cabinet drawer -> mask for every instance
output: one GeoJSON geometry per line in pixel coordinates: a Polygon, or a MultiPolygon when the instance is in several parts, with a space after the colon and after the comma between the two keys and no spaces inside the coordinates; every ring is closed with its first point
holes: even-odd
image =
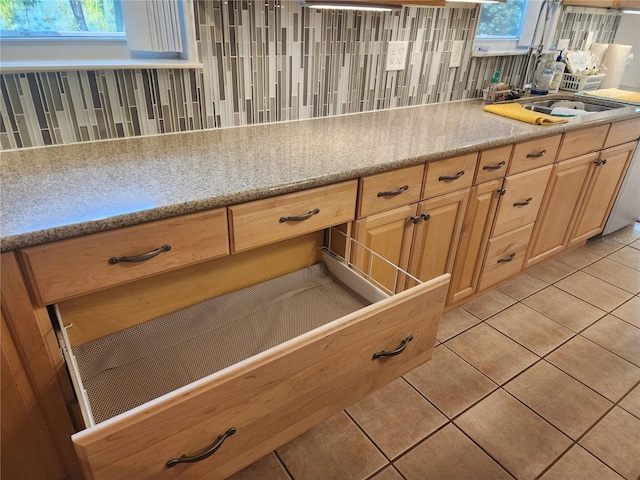
{"type": "Polygon", "coordinates": [[[422,198],[425,199],[470,187],[472,185],[478,157],[478,152],[427,163],[426,168],[425,182],[423,187],[422,198]]]}
{"type": "Polygon", "coordinates": [[[228,207],[230,224],[231,246],[233,252],[239,252],[328,227],[354,220],[357,189],[357,179],[346,182],[335,184],[241,204],[228,207]]]}
{"type": "Polygon", "coordinates": [[[474,184],[478,184],[497,179],[502,178],[506,175],[513,148],[513,145],[509,145],[492,149],[481,151],[476,176],[474,184]]]}
{"type": "Polygon", "coordinates": [[[500,236],[490,239],[484,264],[480,284],[480,289],[483,290],[493,285],[518,273],[522,268],[526,250],[535,224],[531,223],[500,236]]]}
{"type": "MultiPolygon", "coordinates": [[[[88,479],[197,478],[223,479],[321,422],[378,388],[430,359],[450,277],[445,275],[388,298],[331,256],[325,258],[326,267],[342,282],[373,303],[353,310],[346,300],[328,291],[318,298],[295,298],[309,291],[306,281],[316,281],[317,266],[278,279],[278,286],[263,284],[255,286],[258,290],[234,292],[234,299],[221,299],[219,314],[224,315],[232,304],[239,305],[238,317],[243,317],[246,309],[258,319],[251,329],[238,328],[234,335],[225,317],[210,335],[211,343],[198,339],[202,354],[189,347],[176,351],[185,360],[178,366],[199,372],[199,364],[187,360],[198,357],[206,362],[222,360],[234,363],[202,378],[131,409],[74,435],[73,441],[88,479]],[[300,309],[277,311],[274,319],[289,316],[279,328],[264,320],[265,305],[259,295],[298,302],[300,309]],[[258,339],[282,332],[291,338],[247,358],[238,357],[237,352],[258,339]],[[168,468],[167,462],[181,457],[199,455],[220,441],[225,439],[212,456],[193,463],[180,463],[168,468]],[[330,319],[299,333],[294,330],[309,320],[311,310],[330,319]],[[331,318],[340,309],[351,311],[331,318]]],[[[114,397],[119,401],[124,392],[141,392],[145,385],[126,386],[122,386],[114,397]]],[[[159,376],[170,384],[172,380],[170,368],[159,376]]],[[[146,363],[157,365],[156,370],[165,369],[157,359],[146,363]]],[[[109,368],[107,381],[114,382],[113,368],[109,368]]],[[[129,373],[148,377],[150,370],[129,373]]],[[[191,336],[181,328],[177,336],[186,338],[191,336]]],[[[120,337],[135,342],[131,334],[120,337]]],[[[121,348],[128,356],[132,350],[121,348]]],[[[79,372],[89,370],[86,364],[79,372]]],[[[100,350],[92,344],[92,352],[100,350]]],[[[181,317],[191,318],[186,312],[181,317]]]]}
{"type": "Polygon", "coordinates": [[[609,125],[603,125],[570,132],[564,134],[557,161],[559,161],[593,152],[599,150],[603,147],[607,133],[609,129],[609,125]]]}
{"type": "Polygon", "coordinates": [[[424,165],[416,166],[360,178],[358,200],[358,219],[377,213],[413,203],[419,200],[424,172],[424,165]]]}
{"type": "Polygon", "coordinates": [[[515,145],[514,151],[508,174],[511,175],[547,165],[552,164],[556,157],[562,136],[557,134],[556,136],[544,138],[522,143],[515,145]]]}
{"type": "Polygon", "coordinates": [[[619,145],[636,140],[640,137],[640,118],[635,118],[633,119],[615,123],[612,124],[608,133],[604,146],[604,148],[607,148],[619,145]]]}
{"type": "Polygon", "coordinates": [[[37,302],[41,306],[86,293],[102,289],[209,259],[229,254],[226,210],[222,208],[167,219],[22,249],[20,253],[21,261],[37,302]]]}
{"type": "Polygon", "coordinates": [[[492,236],[495,237],[514,229],[535,221],[541,204],[552,168],[552,164],[538,169],[507,177],[504,182],[504,193],[500,198],[492,236]]]}

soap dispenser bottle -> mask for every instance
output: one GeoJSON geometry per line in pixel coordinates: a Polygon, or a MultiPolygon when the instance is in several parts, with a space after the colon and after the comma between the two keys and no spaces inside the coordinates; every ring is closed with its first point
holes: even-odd
{"type": "Polygon", "coordinates": [[[487,92],[485,98],[485,103],[495,103],[495,95],[498,88],[499,81],[501,73],[501,70],[496,69],[491,80],[489,87],[487,88],[487,92]]]}
{"type": "Polygon", "coordinates": [[[562,50],[560,50],[557,57],[555,62],[553,64],[553,68],[554,72],[551,80],[549,86],[549,93],[557,93],[559,90],[563,76],[565,68],[565,64],[562,60],[562,50]]]}
{"type": "Polygon", "coordinates": [[[554,57],[552,52],[549,52],[542,57],[534,75],[534,82],[531,90],[531,94],[536,95],[546,95],[549,91],[549,86],[554,74],[554,57]]]}

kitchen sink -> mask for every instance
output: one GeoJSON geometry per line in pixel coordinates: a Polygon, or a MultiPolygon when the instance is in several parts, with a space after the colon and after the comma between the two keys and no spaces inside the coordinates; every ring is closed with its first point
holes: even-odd
{"type": "Polygon", "coordinates": [[[585,102],[586,101],[560,100],[555,100],[542,100],[529,102],[525,102],[521,104],[524,108],[532,111],[549,114],[550,114],[554,107],[562,107],[590,112],[600,112],[607,111],[623,107],[623,105],[609,106],[585,102]]]}

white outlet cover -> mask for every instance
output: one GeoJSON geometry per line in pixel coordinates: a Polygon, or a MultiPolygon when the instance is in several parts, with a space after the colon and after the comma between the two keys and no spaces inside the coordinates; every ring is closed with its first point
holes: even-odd
{"type": "Polygon", "coordinates": [[[461,64],[461,59],[464,42],[463,40],[456,40],[458,41],[453,41],[449,67],[451,68],[455,67],[459,67],[461,64]]]}
{"type": "Polygon", "coordinates": [[[388,46],[386,60],[386,70],[391,71],[404,70],[406,63],[406,59],[408,51],[409,41],[389,41],[388,46]]]}
{"type": "Polygon", "coordinates": [[[569,39],[560,39],[558,42],[556,49],[556,50],[560,50],[564,51],[568,50],[570,41],[569,39]]]}

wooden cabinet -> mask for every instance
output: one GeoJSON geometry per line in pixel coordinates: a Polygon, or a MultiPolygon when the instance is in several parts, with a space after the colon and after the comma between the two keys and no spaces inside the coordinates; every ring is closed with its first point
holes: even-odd
{"type": "Polygon", "coordinates": [[[472,153],[470,154],[449,158],[428,163],[426,167],[426,171],[422,195],[421,199],[427,199],[466,188],[469,188],[473,182],[478,157],[478,153],[472,153]]]}
{"type": "Polygon", "coordinates": [[[569,6],[579,6],[599,8],[640,8],[640,0],[563,0],[563,4],[569,6]]]}
{"type": "Polygon", "coordinates": [[[610,125],[607,124],[564,133],[557,160],[560,161],[593,152],[598,151],[603,147],[610,125]]]}
{"type": "Polygon", "coordinates": [[[592,172],[585,187],[585,191],[575,219],[569,246],[576,245],[601,232],[611,209],[631,157],[636,147],[637,141],[603,150],[597,160],[593,163],[592,172]]]}
{"type": "Polygon", "coordinates": [[[420,199],[425,165],[415,166],[374,175],[363,177],[359,181],[358,199],[357,218],[361,218],[398,207],[416,202],[420,199]]]}
{"type": "Polygon", "coordinates": [[[479,157],[478,166],[475,179],[474,184],[478,184],[488,182],[492,180],[503,178],[508,170],[513,148],[513,144],[505,146],[489,149],[481,152],[479,157]]]}
{"type": "Polygon", "coordinates": [[[551,137],[543,138],[517,144],[514,149],[513,156],[509,169],[508,175],[513,175],[547,165],[552,164],[556,158],[562,135],[558,135],[551,137]]]}
{"type": "Polygon", "coordinates": [[[532,223],[490,239],[480,281],[479,289],[483,290],[492,286],[515,275],[520,272],[523,266],[526,251],[534,225],[532,223]]]}
{"type": "Polygon", "coordinates": [[[586,180],[594,163],[597,159],[599,153],[593,153],[557,163],[554,165],[549,184],[532,236],[531,243],[528,250],[526,263],[527,267],[539,262],[563,250],[566,246],[569,229],[586,180]]]}

